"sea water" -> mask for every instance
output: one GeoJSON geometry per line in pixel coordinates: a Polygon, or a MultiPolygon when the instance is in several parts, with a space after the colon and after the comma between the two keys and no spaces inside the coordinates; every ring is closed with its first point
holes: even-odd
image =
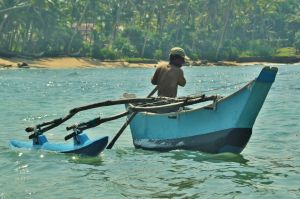
{"type": "MultiPolygon", "coordinates": [[[[23,130],[27,127],[64,116],[72,108],[105,100],[118,99],[125,93],[134,93],[140,97],[146,96],[154,87],[149,83],[155,68],[105,68],[67,69],[0,69],[0,198],[148,198],[300,198],[300,89],[300,65],[280,65],[277,77],[256,120],[249,143],[240,155],[230,154],[209,154],[193,151],[178,150],[162,153],[137,149],[133,146],[129,128],[120,137],[112,150],[106,150],[98,157],[82,157],[42,151],[16,149],[9,146],[10,139],[28,140],[28,134],[23,130]]],[[[261,65],[242,67],[183,67],[188,84],[178,91],[180,96],[204,93],[208,95],[216,94],[227,95],[237,90],[258,75],[262,67],[261,65]]],[[[65,130],[65,126],[99,117],[106,117],[124,111],[123,104],[79,113],[64,124],[50,131],[45,133],[50,142],[64,143],[63,137],[69,133],[65,130]]],[[[99,125],[101,126],[85,131],[91,139],[107,135],[112,138],[124,122],[124,118],[99,125]]]]}

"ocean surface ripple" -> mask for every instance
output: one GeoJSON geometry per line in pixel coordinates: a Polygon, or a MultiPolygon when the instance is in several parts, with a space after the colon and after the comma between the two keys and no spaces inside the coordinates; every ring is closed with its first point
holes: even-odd
{"type": "MultiPolygon", "coordinates": [[[[300,65],[280,65],[277,77],[259,114],[253,129],[253,133],[249,143],[240,155],[230,154],[219,154],[215,155],[192,151],[178,150],[162,153],[137,149],[133,147],[129,128],[124,132],[112,150],[106,150],[98,157],[90,158],[39,151],[14,149],[9,146],[9,139],[27,140],[28,136],[24,130],[26,127],[66,115],[71,108],[100,101],[120,98],[124,92],[134,93],[138,96],[146,96],[153,88],[149,81],[155,69],[139,68],[116,68],[110,69],[102,68],[53,70],[49,69],[30,69],[0,70],[0,175],[0,199],[15,198],[300,198],[300,126],[299,122],[300,110],[300,65]]],[[[262,67],[258,65],[245,67],[184,67],[185,75],[188,82],[185,88],[179,88],[179,96],[204,93],[208,95],[213,94],[227,95],[233,92],[258,75],[262,67]]],[[[85,121],[101,116],[108,116],[124,111],[124,106],[113,106],[79,113],[71,120],[46,134],[49,140],[55,142],[64,142],[63,137],[67,134],[65,127],[73,123],[85,121]]],[[[104,135],[113,136],[124,122],[124,118],[88,130],[87,134],[92,138],[104,135]]]]}

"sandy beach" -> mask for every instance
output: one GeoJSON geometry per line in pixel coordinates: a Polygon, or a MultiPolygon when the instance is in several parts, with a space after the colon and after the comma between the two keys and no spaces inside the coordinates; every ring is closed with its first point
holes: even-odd
{"type": "MultiPolygon", "coordinates": [[[[42,58],[36,59],[14,58],[0,58],[0,68],[15,68],[22,67],[26,68],[30,67],[35,68],[50,68],[54,69],[71,68],[78,68],[101,67],[146,67],[150,68],[158,66],[163,64],[167,64],[167,61],[160,61],[156,64],[150,63],[131,63],[124,61],[104,61],[96,59],[91,58],[87,58],[81,57],[82,58],[66,57],[58,57],[54,58],[42,58]]],[[[209,66],[214,66],[218,65],[227,66],[240,66],[261,65],[269,65],[273,66],[278,64],[274,63],[262,62],[246,62],[242,63],[226,61],[214,63],[208,63],[204,65],[209,66]]],[[[191,65],[199,65],[197,64],[191,63],[191,65]]]]}
{"type": "Polygon", "coordinates": [[[20,67],[21,63],[25,63],[29,66],[25,66],[23,67],[45,68],[54,68],[52,69],[58,68],[56,69],[65,68],[77,68],[100,67],[154,67],[157,65],[164,64],[168,62],[162,61],[158,62],[158,64],[140,63],[129,63],[125,61],[103,61],[96,59],[90,58],[86,58],[80,57],[82,58],[66,57],[59,57],[57,58],[45,58],[35,59],[13,58],[0,58],[0,67],[9,68],[13,68],[20,67]]]}

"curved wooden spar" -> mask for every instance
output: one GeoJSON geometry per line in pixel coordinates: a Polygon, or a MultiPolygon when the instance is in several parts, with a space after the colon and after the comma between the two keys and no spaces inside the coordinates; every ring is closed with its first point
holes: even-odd
{"type": "MultiPolygon", "coordinates": [[[[155,100],[154,98],[130,98],[130,99],[110,100],[92,104],[79,107],[70,110],[68,114],[65,116],[61,118],[55,119],[51,121],[42,123],[37,125],[33,127],[28,127],[24,130],[27,132],[33,132],[37,129],[38,129],[38,133],[41,134],[54,128],[58,126],[71,118],[76,114],[79,112],[86,110],[102,107],[129,103],[139,103],[143,102],[143,103],[147,102],[151,102],[155,100]],[[45,128],[40,128],[43,127],[45,128]]],[[[30,134],[29,139],[31,139],[37,136],[37,134],[35,133],[31,135],[30,134]]]]}
{"type": "MultiPolygon", "coordinates": [[[[107,149],[111,149],[114,145],[114,144],[126,128],[131,121],[135,116],[137,113],[138,112],[134,112],[134,114],[133,112],[131,116],[130,114],[130,116],[125,122],[121,128],[110,142],[108,146],[107,145],[107,149]]],[[[157,86],[149,93],[150,94],[146,97],[148,98],[152,96],[157,90],[158,89],[157,86]]]]}
{"type": "Polygon", "coordinates": [[[218,96],[212,96],[206,97],[203,95],[202,97],[196,98],[186,98],[185,100],[167,104],[156,106],[135,106],[131,104],[128,105],[130,110],[131,110],[134,112],[158,112],[164,110],[168,110],[177,109],[181,107],[182,107],[199,103],[207,101],[214,100],[218,99],[218,96]]]}

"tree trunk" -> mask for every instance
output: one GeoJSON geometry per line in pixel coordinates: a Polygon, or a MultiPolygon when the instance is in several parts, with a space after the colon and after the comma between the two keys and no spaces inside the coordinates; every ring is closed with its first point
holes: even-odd
{"type": "MultiPolygon", "coordinates": [[[[74,32],[72,36],[68,45],[68,54],[72,53],[70,52],[71,50],[71,46],[75,37],[78,32],[78,30],[76,26],[74,29],[74,32]]],[[[82,14],[78,22],[77,26],[80,26],[82,22],[85,15],[87,9],[90,2],[88,1],[87,1],[82,14]]]]}
{"type": "Polygon", "coordinates": [[[216,52],[215,59],[218,60],[219,53],[221,46],[222,48],[224,36],[226,32],[228,23],[229,22],[230,14],[232,7],[232,2],[233,4],[232,0],[230,0],[228,6],[228,7],[225,18],[225,24],[224,24],[222,32],[220,38],[216,52]]]}
{"type": "Polygon", "coordinates": [[[4,18],[0,25],[0,35],[2,35],[2,30],[4,25],[7,20],[9,15],[4,15],[4,18]]]}
{"type": "Polygon", "coordinates": [[[148,38],[148,32],[150,31],[151,23],[150,25],[152,18],[152,14],[148,16],[150,17],[148,18],[146,24],[147,22],[147,29],[146,27],[147,32],[146,32],[143,45],[141,55],[141,57],[144,57],[144,53],[145,51],[146,45],[148,38]]]}
{"type": "Polygon", "coordinates": [[[120,5],[117,5],[117,9],[116,13],[115,24],[113,25],[112,36],[111,36],[112,38],[110,42],[111,46],[112,44],[115,40],[117,33],[119,27],[120,15],[123,9],[124,4],[123,1],[120,1],[120,5]]]}
{"type": "Polygon", "coordinates": [[[147,40],[147,36],[145,36],[143,45],[141,53],[141,57],[143,58],[144,57],[144,53],[146,45],[147,40]]]}

